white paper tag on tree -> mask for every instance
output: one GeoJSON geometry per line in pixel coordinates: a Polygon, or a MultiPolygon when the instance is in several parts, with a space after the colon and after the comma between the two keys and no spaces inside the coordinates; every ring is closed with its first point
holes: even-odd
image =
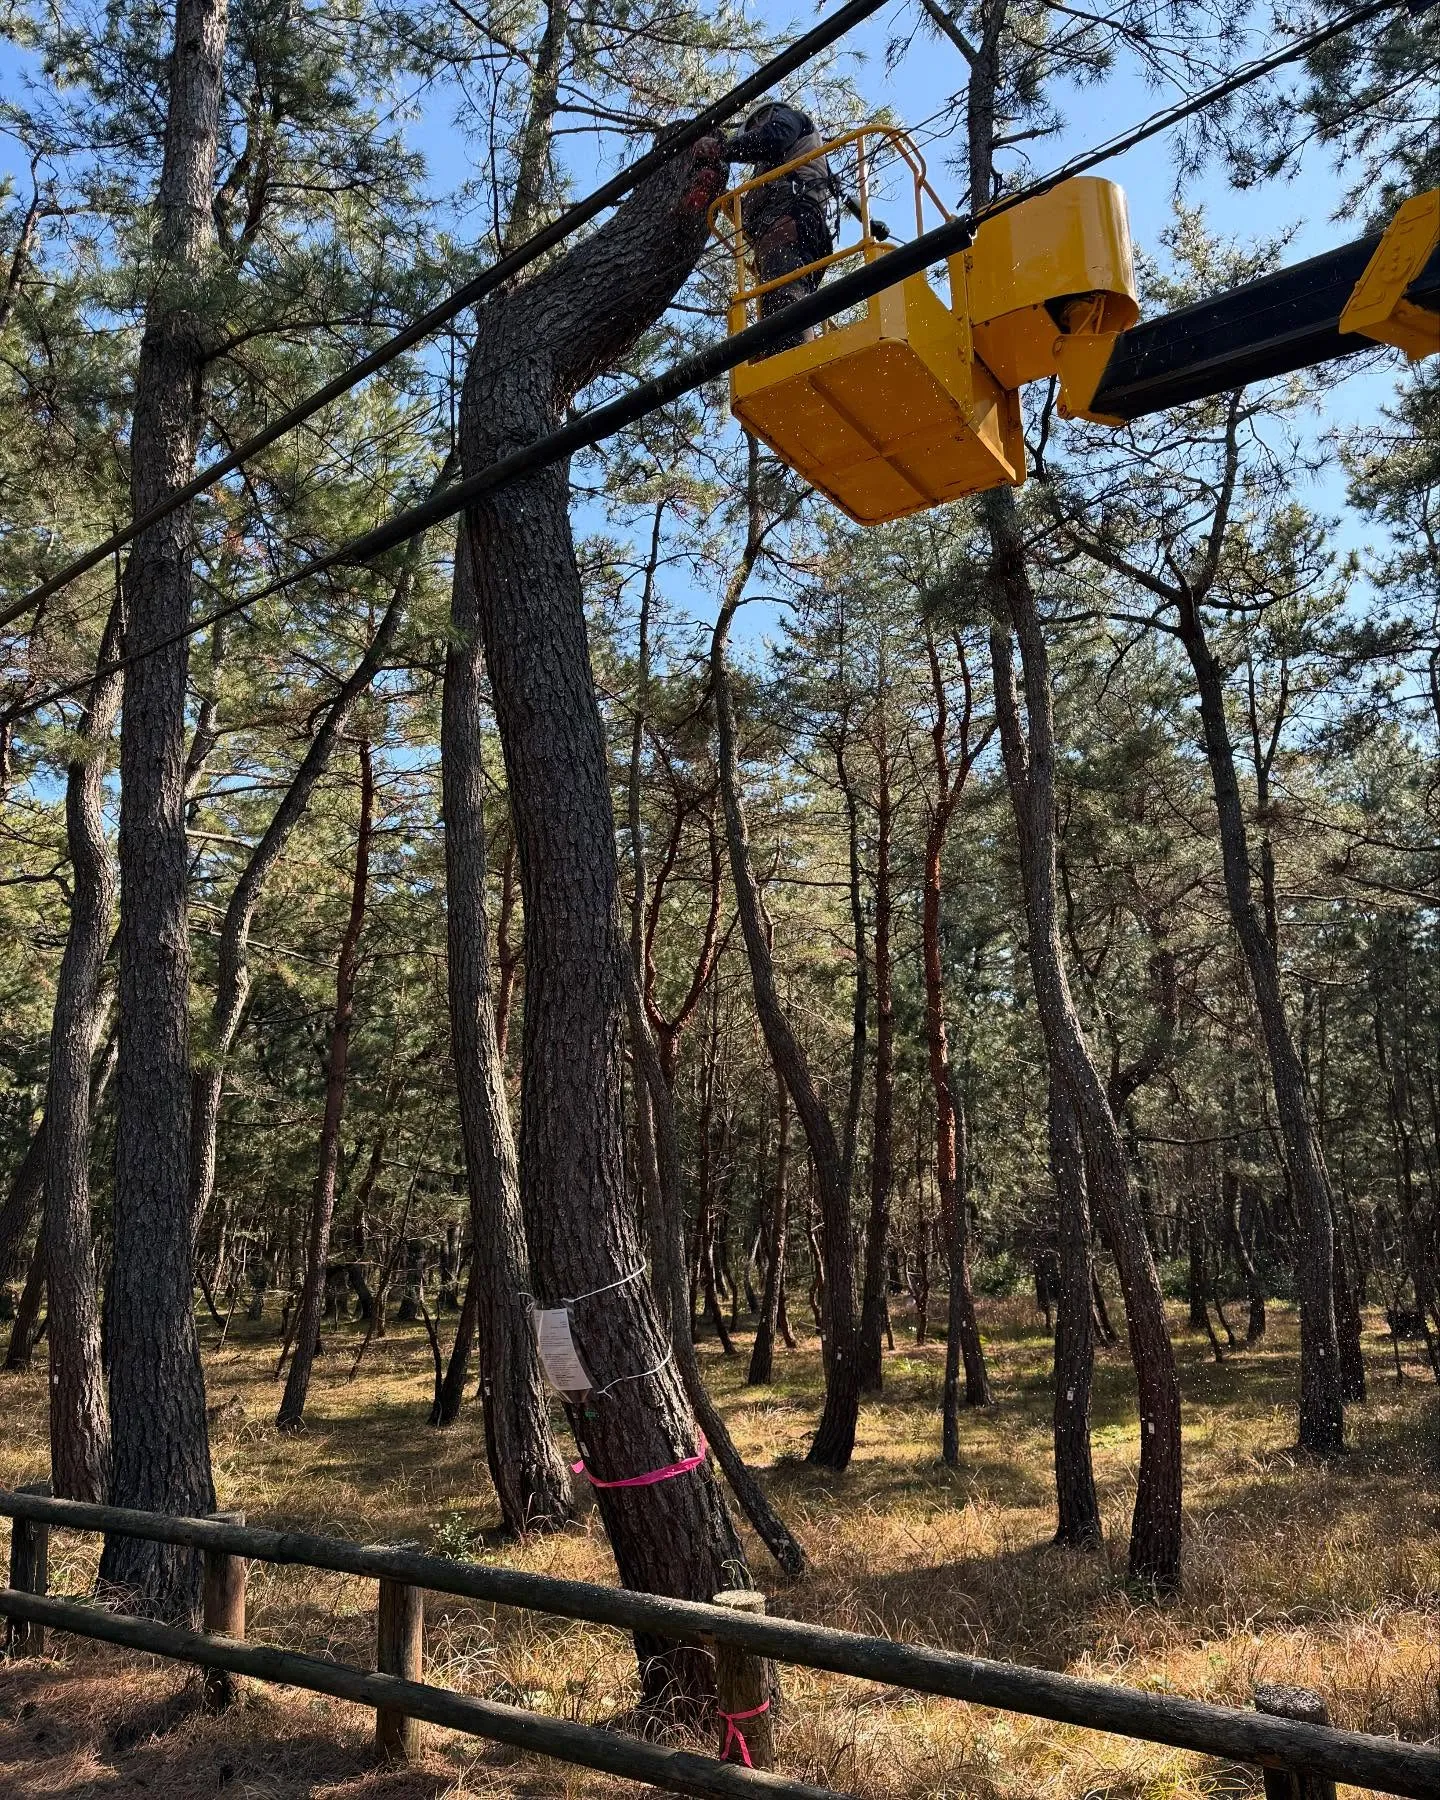
{"type": "Polygon", "coordinates": [[[532,1313],[538,1351],[546,1378],[553,1389],[562,1396],[583,1395],[591,1390],[593,1383],[581,1360],[573,1339],[568,1308],[543,1309],[534,1306],[532,1313]]]}

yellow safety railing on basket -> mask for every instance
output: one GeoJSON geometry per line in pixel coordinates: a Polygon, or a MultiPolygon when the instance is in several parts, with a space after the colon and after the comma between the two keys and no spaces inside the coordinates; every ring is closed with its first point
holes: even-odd
{"type": "MultiPolygon", "coordinates": [[[[942,300],[923,270],[899,280],[834,319],[730,370],[730,411],[743,427],[853,518],[869,524],[895,519],[982,488],[1023,479],[1024,455],[1017,397],[1005,391],[973,353],[964,265],[951,262],[946,275],[960,293],[942,300]]],[[[830,269],[857,260],[871,264],[886,255],[888,232],[872,215],[878,163],[896,159],[901,183],[912,188],[916,234],[951,216],[928,180],[923,159],[908,138],[893,126],[870,124],[847,132],[730,190],[711,207],[711,226],[729,248],[733,262],[730,333],[742,331],[767,298],[800,281],[811,291],[830,269]],[[745,230],[746,201],[821,158],[840,166],[859,229],[858,238],[779,275],[763,276],[745,230]]]]}
{"type": "MultiPolygon", "coordinates": [[[[857,259],[869,263],[887,251],[888,243],[874,234],[871,210],[872,170],[886,148],[908,167],[913,183],[915,234],[925,231],[927,199],[940,222],[953,217],[929,181],[923,156],[904,132],[892,126],[869,124],[854,129],[726,191],[710,207],[710,223],[714,234],[729,248],[734,262],[733,291],[728,314],[729,333],[735,335],[752,321],[752,309],[762,297],[801,280],[857,259]],[[836,161],[854,148],[854,202],[858,215],[859,238],[780,276],[763,281],[753,277],[753,253],[743,230],[742,211],[746,198],[818,161],[836,161]]],[[[835,330],[840,322],[832,319],[823,322],[821,332],[835,330]]]]}

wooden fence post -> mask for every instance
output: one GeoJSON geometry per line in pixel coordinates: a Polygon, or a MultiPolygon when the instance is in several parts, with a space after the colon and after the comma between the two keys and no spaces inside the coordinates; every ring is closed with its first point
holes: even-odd
{"type": "MultiPolygon", "coordinates": [[[[723,1642],[714,1642],[718,1712],[721,1729],[720,1760],[768,1771],[773,1770],[775,1762],[772,1701],[777,1691],[773,1664],[767,1659],[723,1642]]],[[[732,1589],[714,1595],[713,1604],[738,1612],[763,1614],[767,1608],[764,1594],[754,1589],[732,1589]]]]}
{"type": "MultiPolygon", "coordinates": [[[[424,1641],[424,1590],[404,1582],[383,1577],[379,1579],[376,1670],[417,1682],[423,1681],[424,1641]]],[[[376,1709],[375,1746],[381,1761],[392,1764],[416,1760],[421,1749],[421,1722],[396,1709],[382,1707],[376,1709]]],[[[389,1547],[411,1551],[419,1549],[417,1541],[389,1547]]]]}
{"type": "MultiPolygon", "coordinates": [[[[1283,1684],[1258,1684],[1254,1691],[1255,1710],[1271,1716],[1319,1725],[1330,1725],[1330,1720],[1325,1700],[1311,1690],[1283,1684]]],[[[1266,1767],[1264,1771],[1265,1800],[1336,1800],[1336,1785],[1332,1779],[1266,1767]]]]}
{"type": "MultiPolygon", "coordinates": [[[[43,1595],[48,1592],[48,1524],[15,1518],[11,1522],[9,1585],[13,1590],[43,1595]]],[[[7,1622],[5,1645],[8,1654],[15,1657],[44,1655],[45,1626],[32,1622],[12,1619],[7,1622]]],[[[51,1483],[47,1480],[20,1488],[18,1492],[50,1497],[52,1493],[51,1483]]]]}
{"type": "MultiPolygon", "coordinates": [[[[218,1549],[206,1549],[203,1554],[203,1629],[205,1633],[243,1641],[246,1633],[246,1562],[242,1556],[218,1549]]],[[[241,1692],[239,1678],[227,1670],[206,1668],[203,1679],[202,1704],[207,1712],[220,1712],[234,1704],[241,1692]]],[[[244,1510],[212,1512],[208,1517],[219,1523],[243,1526],[247,1521],[244,1510]]]]}

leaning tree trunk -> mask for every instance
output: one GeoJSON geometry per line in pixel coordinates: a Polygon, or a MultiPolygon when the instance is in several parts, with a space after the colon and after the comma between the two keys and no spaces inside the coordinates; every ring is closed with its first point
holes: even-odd
{"type": "Polygon", "coordinates": [[[691,1314],[677,1127],[671,1086],[646,1016],[639,979],[630,980],[633,961],[627,964],[626,984],[635,1061],[639,1159],[650,1224],[650,1244],[659,1286],[669,1311],[675,1359],[688,1396],[734,1496],[764,1544],[785,1574],[797,1578],[806,1568],[805,1552],[778,1514],[735,1445],[723,1417],[706,1387],[690,1326],[691,1314]]]}
{"type": "MultiPolygon", "coordinates": [[[[189,965],[185,797],[187,629],[190,614],[193,519],[188,505],[137,535],[124,576],[127,653],[143,652],[127,671],[121,738],[119,1021],[113,1251],[106,1303],[112,1445],[111,1500],[116,1505],[194,1515],[214,1509],[203,1379],[192,1307],[193,1258],[189,1182],[189,965]]],[[[158,192],[155,273],[137,372],[130,448],[132,507],[139,515],[191,478],[203,414],[204,327],[195,309],[209,245],[226,27],[226,0],[177,0],[164,151],[158,192]]],[[[99,1575],[149,1613],[192,1616],[200,1599],[200,1558],[194,1550],[114,1536],[106,1540],[99,1575]]]]}
{"type": "Polygon", "coordinates": [[[429,1419],[430,1425],[443,1428],[455,1423],[462,1411],[470,1361],[474,1347],[479,1304],[479,1285],[478,1262],[472,1245],[470,1267],[458,1317],[451,1351],[429,1419]]]}
{"type": "Polygon", "coordinates": [[[1129,1550],[1129,1575],[1166,1590],[1179,1587],[1182,1557],[1180,1391],[1159,1280],[1129,1174],[1125,1147],[1070,992],[1059,934],[1057,899],[1054,718],[1049,660],[1023,550],[1013,494],[995,489],[982,497],[982,509],[992,543],[991,582],[1020,647],[1029,733],[1022,732],[1008,632],[996,624],[990,634],[997,717],[1015,820],[1027,917],[1029,964],[1053,1079],[1063,1082],[1075,1111],[1084,1144],[1087,1178],[1120,1274],[1140,1408],[1140,1468],[1129,1550]]]}
{"type": "Polygon", "coordinates": [[[1058,1204],[1059,1279],[1054,1356],[1053,1438],[1058,1520],[1054,1543],[1088,1549],[1100,1546],[1102,1527],[1092,1465],[1090,1409],[1094,1354],[1091,1230],[1080,1136],[1074,1110],[1063,1082],[1052,1081],[1049,1105],[1050,1157],[1058,1204]]]}
{"type": "Polygon", "coordinates": [[[37,1241],[31,1256],[12,1327],[3,1367],[6,1372],[24,1372],[30,1368],[32,1352],[38,1336],[38,1328],[46,1284],[46,1260],[43,1239],[37,1241]]]}
{"type": "Polygon", "coordinates": [[[340,1147],[340,1131],[346,1091],[360,937],[364,926],[373,832],[374,782],[370,744],[362,739],[357,747],[361,778],[360,805],[350,906],[337,960],[335,1005],[326,1066],[325,1093],[316,1178],[312,1201],[306,1262],[294,1336],[295,1347],[277,1419],[279,1430],[301,1429],[321,1323],[326,1286],[340,1147]]]}
{"type": "MultiPolygon", "coordinates": [[[[265,884],[306,811],[315,788],[328,769],[333,750],[355,708],[385,661],[407,608],[424,541],[423,536],[412,543],[388,605],[362,656],[333,698],[296,771],[234,887],[218,935],[216,989],[203,1049],[192,1081],[191,1170],[192,1211],[197,1235],[214,1187],[217,1135],[226,1061],[241,1023],[250,989],[248,954],[249,935],[265,884]]],[[[454,465],[452,458],[445,463],[431,491],[436,493],[449,481],[454,465]]]]}
{"type": "MultiPolygon", "coordinates": [[[[525,992],[520,1159],[521,1199],[535,1295],[548,1308],[571,1298],[577,1343],[597,1392],[567,1409],[623,1581],[638,1589],[700,1599],[733,1584],[744,1559],[720,1489],[698,1453],[697,1431],[643,1267],[626,1173],[622,1094],[624,997],[618,873],[607,747],[590,668],[582,590],[570,528],[568,471],[554,466],[475,502],[466,514],[480,631],[505,761],[525,908],[525,992]],[[603,1485],[671,1468],[680,1471],[641,1488],[603,1485]]],[[[578,390],[621,357],[688,276],[705,242],[706,209],[722,185],[720,170],[691,156],[678,158],[576,248],[481,310],[462,400],[462,455],[467,475],[555,428],[578,390]]],[[[641,1634],[636,1642],[645,1698],[652,1706],[708,1701],[714,1690],[709,1657],[641,1634]]]]}
{"type": "MultiPolygon", "coordinates": [[[[109,1418],[102,1362],[89,1175],[92,1130],[91,1068],[100,1022],[100,978],[110,938],[115,879],[103,819],[106,749],[119,705],[122,677],[117,670],[95,678],[67,773],[66,816],[73,885],[70,920],[56,990],[46,1102],[46,1190],[44,1223],[49,1301],[50,1427],[53,1489],[57,1496],[101,1503],[107,1495],[110,1451],[109,1418]]],[[[102,638],[99,659],[102,668],[113,660],[120,641],[122,616],[117,602],[102,638]]]]}
{"type": "Polygon", "coordinates": [[[39,1213],[45,1190],[47,1153],[45,1120],[42,1116],[12,1177],[9,1191],[0,1210],[0,1284],[9,1281],[19,1272],[17,1267],[26,1241],[39,1213]]]}
{"type": "Polygon", "coordinates": [[[761,1306],[745,1385],[768,1385],[773,1377],[774,1341],[778,1326],[785,1269],[788,1226],[788,1175],[790,1148],[790,1106],[788,1089],[777,1073],[777,1153],[765,1236],[768,1255],[761,1306]]]}
{"type": "Polygon", "coordinates": [[[568,1475],[550,1430],[547,1399],[524,1295],[530,1281],[516,1155],[492,995],[485,904],[486,854],[481,707],[483,680],[476,591],[467,537],[462,534],[455,567],[442,711],[442,775],[447,883],[448,964],[452,1037],[471,1210],[473,1247],[471,1277],[480,1360],[487,1457],[504,1524],[514,1534],[561,1525],[571,1516],[568,1475]]]}
{"type": "Polygon", "coordinates": [[[732,874],[759,1019],[771,1059],[790,1092],[807,1139],[820,1211],[818,1274],[823,1277],[824,1305],[823,1353],[826,1381],[824,1411],[807,1459],[816,1465],[842,1471],[853,1453],[860,1403],[860,1373],[854,1303],[854,1257],[850,1213],[850,1159],[842,1153],[829,1113],[778,995],[763,903],[753,870],[739,777],[735,722],[725,659],[726,636],[739,596],[732,592],[723,606],[712,638],[711,683],[716,716],[720,780],[732,874]]]}
{"type": "Polygon", "coordinates": [[[1226,894],[1233,927],[1245,958],[1268,1055],[1287,1165],[1300,1216],[1301,1242],[1295,1270],[1300,1318],[1301,1381],[1299,1439],[1302,1448],[1322,1455],[1343,1449],[1344,1427],[1341,1362],[1334,1301],[1335,1240],[1329,1183],[1309,1112],[1304,1071],[1285,1011],[1277,955],[1254,899],[1247,835],[1225,707],[1223,673],[1208,643],[1198,606],[1183,594],[1177,607],[1179,631],[1195,677],[1221,841],[1226,894]]]}

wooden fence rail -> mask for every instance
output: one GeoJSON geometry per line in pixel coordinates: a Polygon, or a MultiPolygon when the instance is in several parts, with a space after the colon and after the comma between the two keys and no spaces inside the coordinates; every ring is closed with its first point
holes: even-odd
{"type": "Polygon", "coordinates": [[[0,1611],[64,1631],[183,1662],[314,1691],[376,1709],[380,1713],[423,1720],[530,1752],[651,1784],[668,1793],[720,1800],[844,1800],[835,1791],[568,1721],[440,1688],[272,1647],[230,1641],[66,1601],[0,1589],[0,1611]]]}
{"type": "MultiPolygon", "coordinates": [[[[0,1490],[0,1514],[21,1522],[127,1535],[279,1564],[297,1564],[694,1643],[733,1648],[750,1656],[849,1675],[897,1687],[1118,1734],[1266,1768],[1308,1785],[1338,1781],[1418,1800],[1440,1800],[1440,1749],[1263,1712],[1250,1712],[783,1619],[734,1607],[686,1601],[300,1533],[283,1532],[211,1519],[176,1518],[0,1490]]],[[[471,1719],[506,1723],[500,1741],[518,1743],[511,1709],[406,1682],[405,1712],[455,1725],[459,1706],[471,1719]],[[410,1703],[410,1687],[430,1697],[425,1708],[410,1703]]],[[[56,1600],[43,1606],[65,1608],[65,1628],[147,1649],[131,1632],[170,1630],[56,1600]]],[[[729,1786],[672,1786],[676,1793],[815,1795],[822,1790],[769,1777],[763,1789],[733,1785],[760,1773],[692,1757],[729,1786]]],[[[159,1651],[207,1666],[241,1670],[240,1663],[208,1660],[194,1647],[209,1645],[211,1657],[288,1658],[288,1653],[180,1632],[187,1648],[159,1651]]],[[[558,1746],[586,1728],[523,1713],[529,1722],[524,1747],[622,1774],[625,1770],[540,1743],[536,1733],[558,1746]]],[[[298,1657],[332,1684],[317,1690],[360,1698],[352,1683],[396,1680],[298,1657]]],[[[41,1626],[61,1620],[26,1596],[0,1591],[0,1614],[41,1626]]],[[[653,1753],[655,1748],[597,1731],[609,1755],[617,1745],[653,1753]]],[[[496,1735],[474,1722],[456,1728],[496,1735]]],[[[295,1681],[294,1675],[265,1674],[264,1679],[295,1681]]],[[[367,1688],[364,1704],[392,1704],[372,1697],[367,1688]]]]}

